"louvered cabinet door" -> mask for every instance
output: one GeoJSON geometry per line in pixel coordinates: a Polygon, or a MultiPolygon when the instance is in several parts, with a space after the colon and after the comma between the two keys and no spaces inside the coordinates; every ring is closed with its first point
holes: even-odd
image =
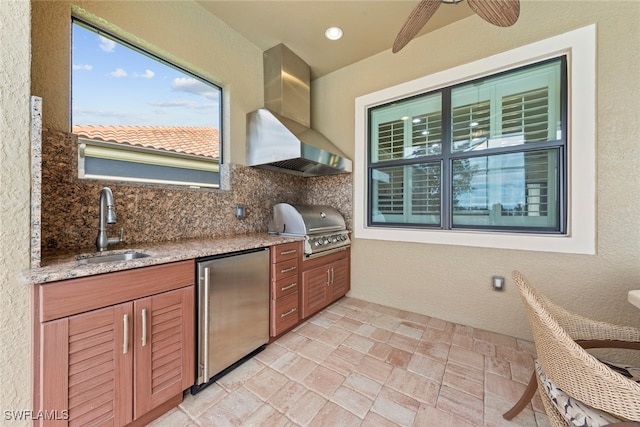
{"type": "Polygon", "coordinates": [[[330,271],[326,266],[323,266],[302,272],[302,299],[301,314],[302,318],[306,318],[324,308],[327,304],[330,280],[330,271]]]}
{"type": "Polygon", "coordinates": [[[131,346],[131,340],[133,328],[132,317],[133,303],[125,303],[41,324],[41,386],[40,407],[55,419],[40,420],[40,425],[51,426],[122,426],[132,421],[132,380],[133,350],[131,346]]]}
{"type": "Polygon", "coordinates": [[[135,418],[139,417],[191,386],[194,381],[194,362],[193,358],[194,338],[194,287],[189,287],[134,301],[134,306],[136,331],[134,339],[135,346],[134,375],[134,406],[135,418]]]}
{"type": "Polygon", "coordinates": [[[348,257],[334,262],[331,266],[331,301],[335,301],[345,295],[350,289],[350,261],[348,257]]]}

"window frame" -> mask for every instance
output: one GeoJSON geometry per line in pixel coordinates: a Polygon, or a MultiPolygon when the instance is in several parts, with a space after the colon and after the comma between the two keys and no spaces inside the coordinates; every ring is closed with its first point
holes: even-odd
{"type": "MultiPolygon", "coordinates": [[[[104,37],[113,40],[121,45],[158,62],[165,66],[176,70],[183,74],[217,89],[220,94],[218,140],[218,158],[201,155],[189,154],[158,148],[133,146],[129,144],[82,137],[78,137],[77,151],[78,155],[77,172],[78,179],[84,180],[99,179],[132,183],[170,185],[195,188],[220,188],[222,181],[223,150],[224,102],[225,92],[222,86],[158,55],[127,40],[121,36],[104,30],[98,26],[78,16],[71,15],[71,47],[73,51],[73,27],[77,25],[104,37]],[[114,160],[114,157],[132,160],[121,160],[129,163],[147,165],[159,165],[172,168],[176,170],[203,171],[214,174],[217,178],[214,182],[166,179],[161,177],[145,178],[87,173],[85,166],[85,161],[88,157],[114,160]],[[112,152],[105,157],[101,155],[87,155],[87,148],[91,149],[112,152]],[[131,159],[142,156],[146,159],[139,163],[131,159]]],[[[70,96],[70,122],[73,127],[73,96],[70,96]]],[[[73,92],[72,73],[70,91],[73,92]]],[[[69,60],[73,61],[73,54],[69,60]]]]}
{"type": "MultiPolygon", "coordinates": [[[[372,107],[367,110],[367,122],[369,126],[367,134],[367,171],[369,187],[367,210],[367,227],[384,227],[429,228],[445,230],[463,229],[496,232],[521,232],[566,234],[566,173],[567,121],[567,54],[562,55],[471,80],[372,107]],[[553,194],[558,203],[554,220],[556,227],[546,227],[523,225],[482,225],[456,224],[453,200],[453,178],[454,162],[458,160],[497,157],[502,155],[531,153],[544,150],[557,151],[557,180],[553,194]],[[455,150],[453,133],[455,108],[453,104],[454,93],[462,88],[465,93],[474,85],[495,79],[503,79],[498,93],[486,96],[492,111],[488,119],[496,124],[489,127],[489,139],[501,128],[497,123],[502,123],[503,107],[497,105],[503,98],[504,85],[514,86],[522,79],[523,72],[530,72],[523,77],[530,80],[549,83],[549,69],[544,68],[555,63],[559,70],[559,87],[553,87],[554,100],[559,99],[558,111],[549,114],[560,119],[562,126],[560,139],[550,139],[549,132],[555,133],[555,123],[548,123],[554,128],[548,132],[546,141],[498,147],[488,147],[479,151],[455,150]],[[440,164],[440,210],[438,223],[374,221],[374,210],[375,204],[373,171],[394,167],[440,164]],[[422,155],[414,158],[404,156],[396,159],[380,160],[380,151],[377,125],[401,121],[404,127],[403,147],[412,142],[410,135],[414,127],[409,119],[416,116],[410,112],[418,106],[417,111],[422,115],[439,114],[441,118],[440,127],[440,153],[422,155]],[[434,98],[439,100],[439,110],[431,111],[434,98]],[[391,119],[384,116],[404,118],[391,119]],[[424,108],[430,109],[423,114],[424,108]]],[[[414,214],[410,210],[413,205],[409,199],[416,194],[409,189],[404,189],[405,212],[400,217],[413,218],[414,214]]],[[[413,182],[406,176],[410,171],[405,170],[403,183],[412,186],[413,182]]],[[[474,102],[485,103],[485,96],[480,99],[474,96],[474,102]]],[[[552,79],[550,87],[556,84],[552,79]]],[[[555,101],[549,110],[555,108],[555,101]]],[[[493,85],[488,91],[493,92],[493,85]]]]}
{"type": "Polygon", "coordinates": [[[585,254],[596,254],[596,204],[595,200],[596,158],[595,108],[596,78],[596,28],[594,24],[555,36],[447,70],[358,97],[355,103],[355,138],[356,142],[354,180],[354,237],[368,239],[539,251],[585,254]],[[373,107],[484,77],[557,57],[563,54],[567,56],[567,140],[566,229],[564,234],[544,234],[525,232],[495,232],[461,229],[446,230],[399,227],[373,227],[368,224],[368,206],[370,192],[367,169],[368,110],[373,107]]]}

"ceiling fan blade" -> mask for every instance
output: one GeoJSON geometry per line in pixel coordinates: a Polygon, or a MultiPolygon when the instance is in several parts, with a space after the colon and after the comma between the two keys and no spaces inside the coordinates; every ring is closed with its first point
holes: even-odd
{"type": "Polygon", "coordinates": [[[396,53],[402,49],[409,41],[411,41],[433,15],[440,5],[441,1],[439,0],[421,0],[414,10],[412,11],[404,25],[398,34],[393,45],[392,52],[396,53]]]}
{"type": "Polygon", "coordinates": [[[512,26],[518,20],[520,9],[519,0],[468,0],[468,3],[472,10],[483,19],[488,22],[497,26],[504,27],[512,26]]]}

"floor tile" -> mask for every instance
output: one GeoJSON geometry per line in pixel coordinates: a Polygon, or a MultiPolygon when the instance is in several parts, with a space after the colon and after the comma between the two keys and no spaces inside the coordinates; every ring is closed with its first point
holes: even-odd
{"type": "Polygon", "coordinates": [[[269,403],[281,413],[286,413],[303,395],[307,391],[306,387],[295,381],[289,381],[275,393],[269,398],[269,403]]]}
{"type": "Polygon", "coordinates": [[[332,401],[362,419],[366,416],[373,403],[373,400],[358,392],[344,385],[339,387],[331,398],[332,401]]]}
{"type": "Polygon", "coordinates": [[[549,423],[538,395],[513,421],[506,421],[502,416],[519,398],[530,376],[535,352],[532,342],[352,298],[343,298],[276,340],[255,356],[194,396],[187,394],[180,405],[152,423],[152,427],[276,426],[280,427],[335,426],[355,427],[422,426],[548,427],[549,423]]]}
{"type": "Polygon", "coordinates": [[[460,418],[474,425],[479,426],[483,424],[484,408],[483,400],[472,396],[466,393],[442,384],[438,397],[436,407],[441,410],[460,418]]]}
{"type": "Polygon", "coordinates": [[[440,384],[427,378],[400,368],[395,368],[389,376],[384,387],[388,387],[422,403],[426,403],[435,406],[439,392],[440,384]]]}
{"type": "Polygon", "coordinates": [[[194,419],[200,416],[204,411],[218,402],[228,394],[219,384],[215,383],[208,386],[195,395],[187,394],[184,398],[183,402],[179,405],[179,408],[192,418],[194,419]]]}
{"type": "Polygon", "coordinates": [[[435,381],[441,382],[445,371],[445,363],[426,356],[424,356],[414,353],[408,365],[407,370],[418,374],[435,381]]]}
{"type": "Polygon", "coordinates": [[[329,426],[334,427],[356,427],[360,425],[362,420],[351,412],[333,402],[327,402],[313,419],[309,426],[325,427],[329,426]]]}
{"type": "Polygon", "coordinates": [[[381,383],[385,383],[386,379],[392,370],[393,366],[387,363],[374,358],[370,356],[364,356],[360,361],[360,362],[355,365],[354,370],[363,374],[381,383]]]}
{"type": "Polygon", "coordinates": [[[474,425],[460,418],[429,405],[421,404],[418,410],[413,425],[417,427],[420,426],[437,426],[474,427],[474,425]]]}
{"type": "Polygon", "coordinates": [[[373,403],[371,410],[400,426],[411,426],[415,418],[417,410],[419,407],[419,402],[389,388],[383,388],[373,403]]]}
{"type": "Polygon", "coordinates": [[[332,396],[335,391],[344,381],[345,377],[334,371],[324,366],[318,366],[310,372],[304,379],[302,383],[310,389],[328,399],[332,396]]]}
{"type": "Polygon", "coordinates": [[[378,394],[382,387],[382,384],[364,375],[357,372],[353,372],[346,378],[343,384],[344,385],[356,391],[373,400],[378,394]]]}
{"type": "Polygon", "coordinates": [[[271,395],[272,395],[276,392],[289,381],[286,376],[268,367],[266,367],[246,382],[244,386],[262,400],[267,401],[271,395]]]}
{"type": "Polygon", "coordinates": [[[242,425],[254,427],[271,427],[275,426],[282,427],[293,427],[296,425],[284,415],[268,404],[264,404],[256,410],[248,417],[242,421],[242,425]]]}
{"type": "Polygon", "coordinates": [[[326,404],[327,400],[318,394],[308,389],[289,409],[286,413],[287,417],[296,423],[302,426],[307,426],[325,404],[326,404]]]}

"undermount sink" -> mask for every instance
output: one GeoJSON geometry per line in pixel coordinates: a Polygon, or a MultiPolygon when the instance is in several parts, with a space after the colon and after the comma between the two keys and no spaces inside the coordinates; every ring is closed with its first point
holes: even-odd
{"type": "Polygon", "coordinates": [[[149,257],[151,255],[141,252],[133,251],[129,252],[110,254],[90,256],[82,257],[76,260],[79,265],[92,264],[96,264],[110,262],[121,261],[125,261],[149,257]]]}

